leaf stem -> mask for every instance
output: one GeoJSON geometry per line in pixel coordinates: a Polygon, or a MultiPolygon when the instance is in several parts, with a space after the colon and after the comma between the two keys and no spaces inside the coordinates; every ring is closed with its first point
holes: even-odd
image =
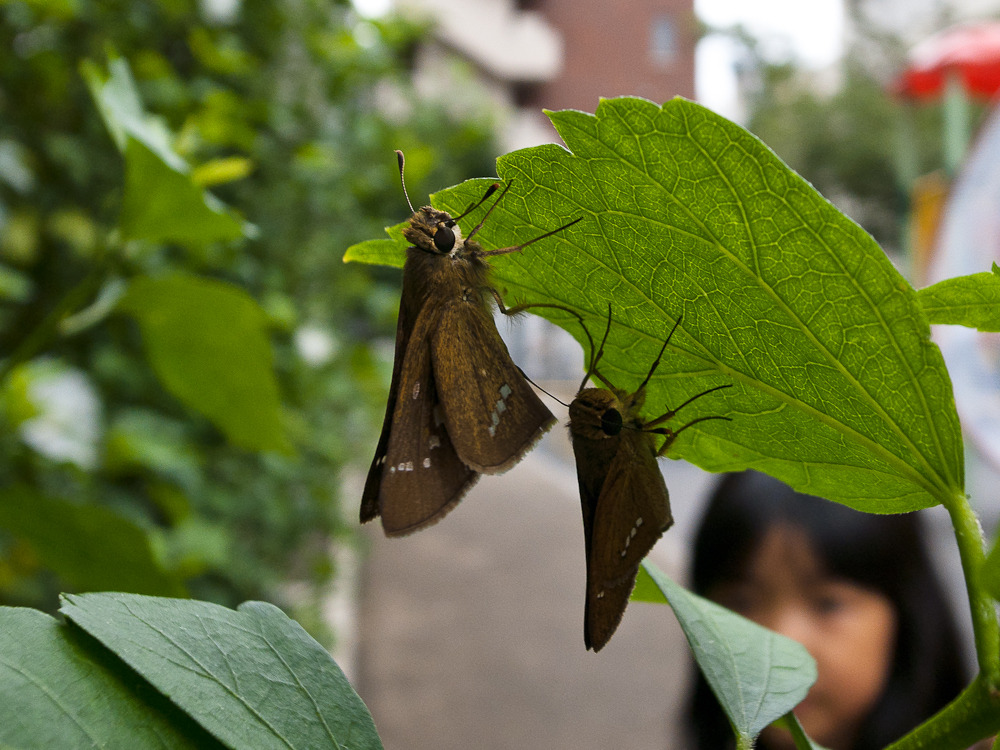
{"type": "Polygon", "coordinates": [[[39,324],[28,333],[14,349],[10,356],[0,362],[0,383],[2,383],[14,368],[33,357],[52,343],[59,335],[59,326],[62,320],[82,307],[100,286],[107,274],[106,264],[100,264],[75,286],[69,290],[56,306],[43,318],[39,324]]]}
{"type": "Polygon", "coordinates": [[[982,739],[1000,732],[1000,692],[990,687],[980,674],[956,699],[931,719],[918,727],[901,739],[888,746],[887,750],[921,750],[928,747],[937,750],[964,750],[982,739]]]}
{"type": "Polygon", "coordinates": [[[996,694],[1000,689],[1000,630],[994,603],[981,581],[982,566],[985,560],[985,549],[982,531],[978,518],[964,494],[954,493],[945,504],[951,518],[960,555],[969,598],[975,645],[980,674],[987,688],[996,694]]]}

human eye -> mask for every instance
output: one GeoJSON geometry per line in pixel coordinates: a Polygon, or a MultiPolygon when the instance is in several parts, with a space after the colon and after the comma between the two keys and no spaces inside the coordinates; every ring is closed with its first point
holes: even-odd
{"type": "Polygon", "coordinates": [[[836,583],[819,585],[814,591],[811,598],[811,606],[816,613],[822,616],[837,616],[849,611],[856,595],[855,591],[856,587],[850,584],[836,583]]]}

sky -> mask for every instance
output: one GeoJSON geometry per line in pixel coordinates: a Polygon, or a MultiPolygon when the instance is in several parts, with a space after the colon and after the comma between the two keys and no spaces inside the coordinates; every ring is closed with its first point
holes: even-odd
{"type": "MultiPolygon", "coordinates": [[[[723,28],[740,25],[761,41],[764,53],[776,61],[792,57],[808,67],[818,69],[828,66],[841,56],[845,22],[841,0],[753,0],[695,0],[695,12],[702,21],[712,27],[723,28]]],[[[709,35],[700,41],[696,54],[696,96],[699,101],[724,116],[738,120],[741,114],[736,96],[736,80],[734,68],[739,51],[731,40],[719,35],[709,35]]]]}

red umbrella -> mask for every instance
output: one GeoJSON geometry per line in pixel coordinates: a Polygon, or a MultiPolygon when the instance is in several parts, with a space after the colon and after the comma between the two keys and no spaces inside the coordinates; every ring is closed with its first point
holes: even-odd
{"type": "Polygon", "coordinates": [[[941,95],[949,77],[954,75],[968,94],[990,98],[1000,92],[1000,21],[958,25],[934,35],[915,46],[911,51],[907,68],[901,73],[894,86],[896,92],[906,97],[917,98],[935,97],[941,95]]]}

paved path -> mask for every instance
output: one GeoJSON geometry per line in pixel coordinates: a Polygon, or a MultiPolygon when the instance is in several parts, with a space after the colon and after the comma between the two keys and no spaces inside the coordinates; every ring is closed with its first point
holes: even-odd
{"type": "MultiPolygon", "coordinates": [[[[614,638],[598,655],[585,650],[583,643],[584,548],[579,503],[565,428],[557,426],[523,462],[502,477],[483,477],[461,504],[438,525],[403,539],[386,539],[376,524],[368,529],[372,548],[362,574],[356,686],[372,713],[387,750],[548,750],[677,748],[678,713],[692,672],[685,641],[668,607],[631,603],[614,638]]],[[[665,462],[677,524],[653,551],[653,559],[676,577],[695,515],[693,498],[702,496],[709,479],[687,463],[665,462]]]]}

